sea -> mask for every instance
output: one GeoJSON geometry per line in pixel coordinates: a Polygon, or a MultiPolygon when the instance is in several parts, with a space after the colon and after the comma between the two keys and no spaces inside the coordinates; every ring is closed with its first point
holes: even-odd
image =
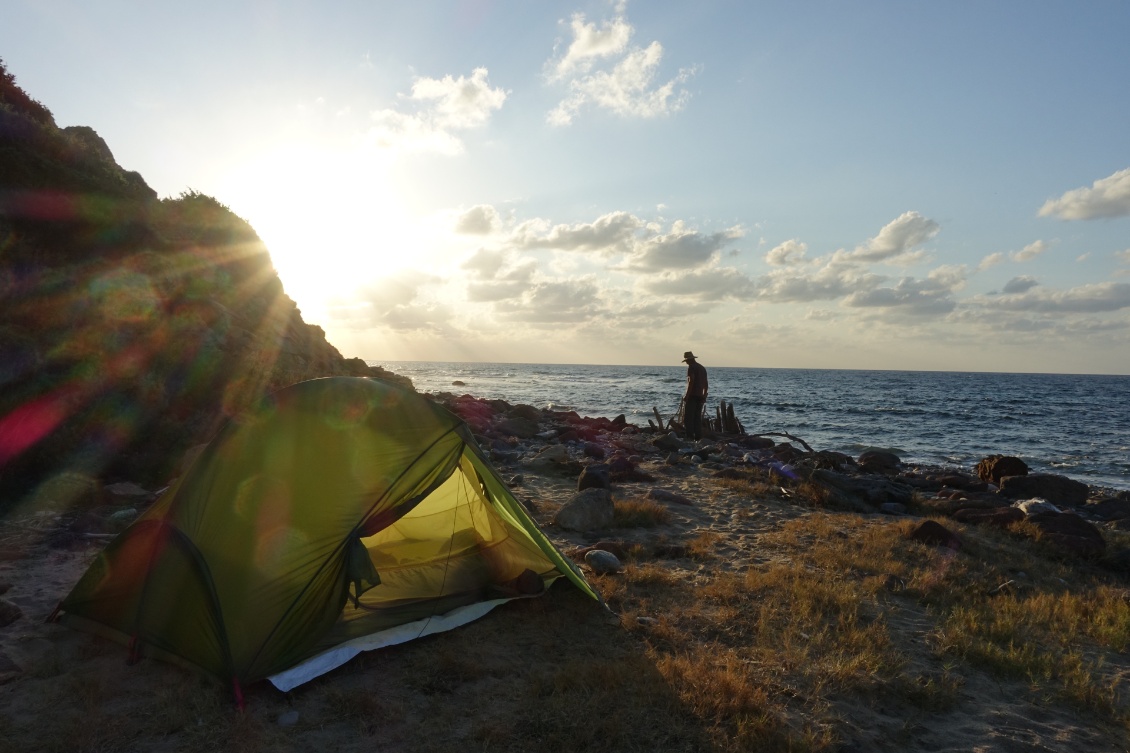
{"type": "MultiPolygon", "coordinates": [[[[710,384],[708,411],[722,401],[730,403],[747,433],[783,432],[796,436],[816,450],[832,450],[855,456],[867,448],[889,449],[907,462],[971,470],[981,458],[994,453],[1023,458],[1033,472],[1059,473],[1095,486],[1116,490],[1130,490],[1130,376],[998,373],[708,367],[710,384]]],[[[685,382],[685,366],[634,366],[400,361],[368,361],[411,379],[419,392],[463,394],[557,410],[573,410],[582,416],[614,418],[622,413],[629,422],[646,428],[655,408],[665,420],[676,414],[685,382]]]]}

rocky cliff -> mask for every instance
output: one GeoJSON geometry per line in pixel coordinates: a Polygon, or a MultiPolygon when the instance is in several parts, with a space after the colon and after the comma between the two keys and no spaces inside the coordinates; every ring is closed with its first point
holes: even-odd
{"type": "Polygon", "coordinates": [[[105,481],[129,479],[156,485],[169,476],[186,448],[208,438],[226,417],[260,400],[265,393],[303,379],[346,374],[408,381],[342,355],[327,341],[321,328],[306,323],[294,302],[285,293],[265,247],[251,226],[215,199],[193,191],[162,201],[138,173],[122,170],[99,134],[87,127],[58,128],[49,110],[24,92],[0,60],[0,511],[63,471],[105,481]]]}

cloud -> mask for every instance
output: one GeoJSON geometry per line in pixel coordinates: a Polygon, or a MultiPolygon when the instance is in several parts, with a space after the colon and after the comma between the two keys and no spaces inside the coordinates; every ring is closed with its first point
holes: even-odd
{"type": "Polygon", "coordinates": [[[1130,215],[1130,167],[1116,172],[1106,178],[1095,181],[1090,188],[1079,188],[1067,192],[1057,199],[1048,199],[1038,212],[1039,217],[1054,217],[1064,220],[1084,220],[1100,218],[1112,218],[1130,215]]]}
{"type": "Polygon", "coordinates": [[[416,79],[408,99],[422,104],[418,112],[406,113],[396,109],[383,109],[370,114],[374,124],[367,135],[368,142],[379,148],[403,152],[436,152],[442,154],[453,155],[463,152],[463,142],[452,132],[484,126],[493,111],[501,108],[509,93],[505,89],[491,87],[487,80],[489,73],[485,67],[475,68],[470,77],[448,75],[441,79],[422,77],[416,79]]]}
{"type": "Polygon", "coordinates": [[[479,249],[475,254],[460,265],[462,269],[468,270],[481,279],[493,279],[506,262],[506,258],[504,252],[497,250],[479,249]]]}
{"type": "Polygon", "coordinates": [[[1130,248],[1126,248],[1128,249],[1114,252],[1113,255],[1120,263],[1130,263],[1130,248]]]}
{"type": "Polygon", "coordinates": [[[528,220],[516,226],[507,243],[512,248],[522,250],[541,249],[593,253],[607,257],[623,255],[625,259],[620,269],[649,273],[678,269],[687,269],[707,264],[729,242],[743,236],[744,232],[739,226],[709,234],[689,229],[682,220],[673,221],[668,233],[661,233],[659,223],[649,223],[627,212],[617,211],[603,215],[592,223],[560,224],[551,226],[545,220],[528,220]]]}
{"type": "Polygon", "coordinates": [[[617,211],[602,216],[592,223],[580,223],[573,225],[560,224],[550,227],[544,220],[532,220],[521,223],[515,230],[510,241],[513,247],[521,249],[546,249],[603,253],[630,252],[633,246],[634,233],[645,225],[643,221],[627,212],[617,211]]]}
{"type": "Polygon", "coordinates": [[[489,205],[478,205],[468,210],[457,218],[455,228],[456,233],[464,234],[485,235],[490,234],[498,229],[501,225],[501,218],[495,208],[489,205]]]}
{"type": "Polygon", "coordinates": [[[663,46],[655,40],[644,48],[628,46],[634,30],[622,14],[598,27],[593,23],[586,23],[584,15],[579,13],[573,16],[570,24],[573,40],[560,60],[547,62],[550,82],[565,82],[570,94],[547,115],[547,121],[554,126],[568,126],[580,111],[588,105],[612,111],[620,116],[648,118],[671,114],[683,108],[691,95],[683,86],[696,71],[690,68],[680,69],[676,76],[663,84],[657,84],[656,79],[663,56],[663,46]]]}
{"type": "Polygon", "coordinates": [[[1003,252],[996,252],[987,256],[978,264],[977,269],[978,271],[982,271],[1005,262],[1007,258],[1003,252]]]}
{"type": "Polygon", "coordinates": [[[837,299],[858,292],[874,289],[884,280],[881,276],[830,262],[822,266],[801,268],[778,268],[757,280],[758,299],[773,303],[806,302],[837,299]]]}
{"type": "Polygon", "coordinates": [[[1003,286],[1002,293],[1006,295],[1021,294],[1039,285],[1038,281],[1034,278],[1030,276],[1019,276],[1011,279],[1003,286]]]}
{"type": "Polygon", "coordinates": [[[519,298],[531,287],[531,282],[537,267],[535,261],[529,260],[502,270],[496,268],[489,275],[480,274],[480,280],[469,282],[467,286],[468,301],[476,302],[494,302],[519,298]]]}
{"type": "Polygon", "coordinates": [[[1034,259],[1049,249],[1050,245],[1046,242],[1042,240],[1039,240],[1027,245],[1019,251],[1008,254],[1013,261],[1024,262],[1034,259]]]}
{"type": "Polygon", "coordinates": [[[879,287],[866,291],[855,292],[843,302],[850,307],[897,309],[899,315],[921,316],[947,314],[957,306],[951,295],[964,286],[966,275],[964,267],[945,266],[935,269],[924,279],[904,277],[893,287],[879,287]]]}
{"type": "Polygon", "coordinates": [[[622,17],[618,17],[604,23],[599,29],[595,23],[586,23],[584,13],[574,13],[570,23],[573,39],[564,56],[552,68],[552,80],[557,80],[578,72],[588,72],[596,60],[617,55],[624,51],[634,31],[633,27],[622,17]]]}
{"type": "Polygon", "coordinates": [[[791,239],[771,249],[766,255],[766,260],[770,265],[779,266],[788,266],[799,263],[804,259],[808,245],[795,239],[791,239]]]}
{"type": "Polygon", "coordinates": [[[537,326],[544,325],[555,327],[561,324],[583,322],[603,315],[606,310],[599,298],[598,289],[594,281],[590,279],[539,282],[532,285],[520,297],[496,304],[493,310],[503,319],[537,326]]]}
{"type": "Polygon", "coordinates": [[[708,269],[662,275],[648,280],[641,285],[644,291],[653,295],[686,297],[704,301],[720,301],[728,299],[747,300],[753,298],[757,292],[757,286],[749,277],[732,268],[714,267],[708,269]]]}
{"type": "Polygon", "coordinates": [[[1130,283],[1103,282],[1083,285],[1063,291],[1050,290],[1043,287],[1033,287],[1018,294],[993,297],[979,297],[974,301],[990,309],[1047,313],[1093,313],[1110,312],[1130,308],[1130,283]]]}
{"type": "Polygon", "coordinates": [[[644,272],[657,272],[674,269],[686,269],[700,266],[709,262],[727,242],[740,238],[744,234],[741,228],[736,227],[706,235],[686,228],[681,220],[673,223],[670,233],[642,239],[624,265],[629,269],[644,272]]]}
{"type": "Polygon", "coordinates": [[[406,271],[384,278],[361,289],[354,301],[337,301],[330,306],[328,315],[342,326],[353,329],[364,329],[382,327],[401,332],[419,331],[439,333],[449,333],[453,331],[449,323],[454,313],[446,306],[432,302],[417,301],[422,288],[443,282],[441,278],[416,271],[406,271]]]}
{"type": "MultiPolygon", "coordinates": [[[[877,235],[847,254],[840,254],[841,259],[853,261],[897,263],[910,260],[906,258],[913,249],[935,237],[940,229],[938,223],[921,215],[915,211],[907,211],[883,227],[877,235]]],[[[914,256],[912,260],[919,260],[921,256],[914,256]]]]}

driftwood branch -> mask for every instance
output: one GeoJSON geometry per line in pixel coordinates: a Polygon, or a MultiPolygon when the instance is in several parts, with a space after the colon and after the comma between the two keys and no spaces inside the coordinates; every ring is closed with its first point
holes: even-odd
{"type": "Polygon", "coordinates": [[[764,437],[773,436],[780,436],[799,443],[804,447],[807,452],[812,453],[816,452],[803,440],[793,435],[786,432],[763,432],[752,436],[764,437]]]}

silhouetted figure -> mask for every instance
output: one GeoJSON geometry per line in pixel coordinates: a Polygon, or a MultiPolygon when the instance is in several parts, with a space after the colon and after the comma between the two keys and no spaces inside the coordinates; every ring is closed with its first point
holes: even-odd
{"type": "Polygon", "coordinates": [[[702,415],[708,392],[708,381],[706,369],[697,362],[696,358],[692,352],[688,351],[684,353],[683,362],[688,363],[686,391],[684,397],[684,423],[686,438],[692,440],[701,440],[701,427],[702,415]]]}

